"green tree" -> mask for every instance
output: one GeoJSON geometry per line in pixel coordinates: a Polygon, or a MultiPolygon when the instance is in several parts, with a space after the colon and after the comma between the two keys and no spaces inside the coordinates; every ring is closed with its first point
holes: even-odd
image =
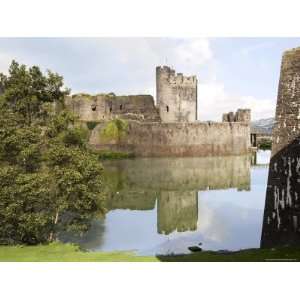
{"type": "Polygon", "coordinates": [[[47,76],[43,75],[38,67],[28,68],[12,61],[8,77],[0,73],[0,149],[0,243],[5,244],[23,243],[28,244],[35,244],[53,240],[58,237],[60,232],[68,230],[80,232],[88,229],[90,220],[95,214],[104,212],[103,200],[102,168],[96,156],[89,151],[86,145],[88,134],[87,130],[77,125],[76,118],[71,114],[62,109],[56,112],[53,108],[58,105],[63,106],[63,98],[69,92],[63,88],[63,77],[48,71],[47,76]]]}
{"type": "Polygon", "coordinates": [[[49,233],[53,225],[51,218],[53,214],[53,204],[46,174],[42,173],[24,173],[18,168],[9,166],[0,168],[0,244],[35,244],[48,241],[49,233]]]}
{"type": "Polygon", "coordinates": [[[48,107],[47,103],[55,103],[58,105],[63,103],[64,97],[69,93],[69,89],[63,89],[63,77],[48,70],[46,76],[42,73],[39,67],[35,66],[28,68],[24,65],[19,65],[16,61],[12,61],[9,69],[9,73],[7,76],[1,73],[0,74],[0,89],[7,105],[15,112],[19,113],[24,117],[24,121],[29,125],[35,120],[41,121],[41,117],[45,117],[48,107]]]}
{"type": "MultiPolygon", "coordinates": [[[[104,194],[102,184],[102,167],[99,163],[98,156],[88,151],[86,147],[87,135],[87,130],[80,127],[75,127],[69,126],[73,121],[72,116],[65,112],[55,116],[49,124],[49,129],[45,134],[50,138],[46,139],[48,143],[45,158],[46,164],[49,171],[49,178],[51,178],[51,185],[55,195],[55,215],[54,222],[56,226],[56,231],[71,230],[81,232],[88,228],[87,221],[96,213],[104,213],[103,202],[104,194]]],[[[55,232],[53,232],[50,239],[53,240],[55,232]]]]}

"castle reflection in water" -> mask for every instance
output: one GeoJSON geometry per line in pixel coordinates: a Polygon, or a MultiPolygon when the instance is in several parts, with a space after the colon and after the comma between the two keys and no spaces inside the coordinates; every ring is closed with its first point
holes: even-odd
{"type": "Polygon", "coordinates": [[[236,250],[246,248],[256,248],[260,246],[261,233],[270,151],[259,151],[256,156],[211,157],[201,158],[144,158],[104,161],[104,180],[103,185],[106,191],[106,202],[107,214],[103,217],[98,217],[92,221],[92,225],[89,231],[81,237],[68,236],[63,238],[64,241],[79,243],[83,248],[93,251],[126,251],[135,250],[140,254],[152,254],[189,253],[188,247],[201,242],[203,250],[217,250],[221,249],[236,250]]]}
{"type": "Polygon", "coordinates": [[[221,190],[235,188],[239,191],[250,191],[250,176],[251,156],[235,156],[233,157],[180,158],[150,158],[123,160],[109,161],[105,162],[105,183],[109,188],[106,206],[109,211],[118,209],[141,210],[153,210],[157,204],[157,232],[161,234],[169,234],[175,231],[179,232],[192,231],[197,230],[198,216],[199,191],[210,190],[221,190]]]}

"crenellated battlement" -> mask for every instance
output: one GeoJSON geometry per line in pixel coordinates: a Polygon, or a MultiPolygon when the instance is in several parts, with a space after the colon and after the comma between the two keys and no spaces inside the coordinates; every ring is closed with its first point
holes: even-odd
{"type": "Polygon", "coordinates": [[[165,77],[163,78],[168,81],[170,84],[175,85],[182,85],[189,86],[187,85],[195,86],[197,83],[197,78],[195,75],[191,76],[184,76],[183,73],[176,73],[175,70],[167,66],[159,66],[155,69],[157,70],[157,74],[161,77],[165,77]]]}
{"type": "Polygon", "coordinates": [[[157,102],[159,109],[162,122],[192,122],[196,121],[197,115],[197,76],[185,76],[181,73],[176,73],[175,70],[167,66],[158,66],[156,71],[157,102]]]}
{"type": "Polygon", "coordinates": [[[222,116],[222,122],[239,122],[250,123],[251,121],[251,110],[249,109],[238,109],[235,114],[234,112],[224,113],[222,116]]]}

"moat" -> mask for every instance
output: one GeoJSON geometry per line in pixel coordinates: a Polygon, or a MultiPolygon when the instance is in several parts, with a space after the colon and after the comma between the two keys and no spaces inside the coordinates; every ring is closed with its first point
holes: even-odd
{"type": "Polygon", "coordinates": [[[259,248],[260,242],[263,215],[270,151],[259,151],[255,157],[246,156],[193,158],[141,158],[137,159],[104,161],[106,182],[109,187],[107,205],[108,211],[105,217],[94,220],[91,230],[80,239],[71,239],[87,250],[96,251],[132,250],[140,254],[156,254],[189,253],[188,247],[202,243],[202,250],[236,250],[248,248],[259,248]]]}

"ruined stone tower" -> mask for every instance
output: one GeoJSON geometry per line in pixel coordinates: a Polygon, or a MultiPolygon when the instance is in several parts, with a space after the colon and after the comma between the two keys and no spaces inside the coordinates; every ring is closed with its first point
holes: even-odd
{"type": "Polygon", "coordinates": [[[261,242],[261,247],[272,247],[290,245],[300,245],[300,48],[296,48],[285,52],[282,59],[281,70],[278,92],[275,123],[272,135],[272,155],[269,168],[269,173],[266,197],[262,235],[261,242]]]}
{"type": "Polygon", "coordinates": [[[250,125],[251,119],[251,110],[249,109],[238,109],[235,114],[234,112],[224,113],[222,116],[222,122],[240,122],[249,123],[250,125]]]}
{"type": "Polygon", "coordinates": [[[174,70],[167,66],[159,67],[156,68],[156,82],[157,104],[162,122],[166,123],[179,122],[194,122],[197,118],[197,80],[196,76],[185,77],[181,72],[176,74],[174,70]]]}

